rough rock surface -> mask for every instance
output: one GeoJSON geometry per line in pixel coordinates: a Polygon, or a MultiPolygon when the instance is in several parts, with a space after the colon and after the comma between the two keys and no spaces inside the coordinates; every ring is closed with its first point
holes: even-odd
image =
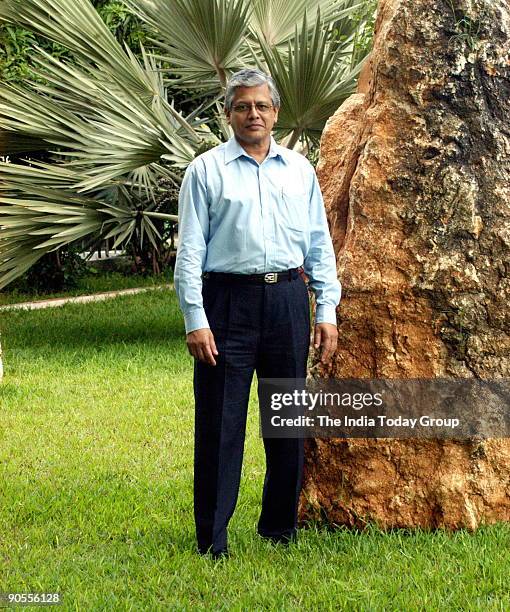
{"type": "MultiPolygon", "coordinates": [[[[380,0],[374,48],[355,95],[348,99],[330,120],[323,136],[318,174],[324,192],[344,293],[338,317],[339,347],[332,364],[318,373],[339,378],[395,378],[474,377],[486,379],[510,377],[510,5],[509,0],[452,0],[430,0],[380,0]]],[[[474,441],[398,440],[308,440],[304,486],[301,501],[301,517],[361,527],[371,520],[383,527],[476,527],[480,524],[510,519],[510,439],[474,441]]]]}

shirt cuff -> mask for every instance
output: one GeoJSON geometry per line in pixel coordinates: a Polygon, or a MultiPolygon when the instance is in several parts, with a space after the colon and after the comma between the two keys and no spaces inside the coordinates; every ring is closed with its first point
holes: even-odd
{"type": "Polygon", "coordinates": [[[329,323],[337,326],[336,307],[332,305],[328,305],[322,304],[322,305],[316,305],[315,324],[322,323],[329,323]]]}
{"type": "Polygon", "coordinates": [[[208,323],[207,317],[203,308],[197,308],[190,311],[184,315],[186,334],[187,334],[198,329],[206,328],[210,327],[208,323]]]}

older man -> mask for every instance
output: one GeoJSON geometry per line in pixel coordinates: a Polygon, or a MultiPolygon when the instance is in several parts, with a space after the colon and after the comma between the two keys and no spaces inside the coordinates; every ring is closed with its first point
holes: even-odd
{"type": "MultiPolygon", "coordinates": [[[[337,344],[336,308],[342,291],[336,276],[336,264],[320,190],[313,168],[303,156],[276,144],[271,135],[280,107],[280,97],[271,78],[256,70],[243,70],[233,75],[226,89],[225,112],[235,137],[197,157],[187,169],[179,197],[179,243],[175,271],[175,284],[185,321],[187,347],[195,360],[195,448],[194,501],[196,532],[199,552],[219,557],[227,554],[227,526],[236,506],[241,472],[248,401],[254,370],[259,378],[305,378],[310,335],[309,292],[300,272],[303,268],[316,299],[314,346],[321,349],[322,361],[329,360],[337,344]]],[[[296,537],[297,509],[303,469],[303,439],[264,439],[266,469],[258,534],[272,541],[286,543],[296,537]]]]}

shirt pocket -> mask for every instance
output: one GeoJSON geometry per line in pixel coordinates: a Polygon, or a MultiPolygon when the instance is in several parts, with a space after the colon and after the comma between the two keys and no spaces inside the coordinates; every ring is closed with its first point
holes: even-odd
{"type": "Polygon", "coordinates": [[[291,229],[303,232],[307,230],[308,226],[308,204],[305,192],[295,189],[283,188],[281,194],[282,211],[285,225],[291,229]]]}

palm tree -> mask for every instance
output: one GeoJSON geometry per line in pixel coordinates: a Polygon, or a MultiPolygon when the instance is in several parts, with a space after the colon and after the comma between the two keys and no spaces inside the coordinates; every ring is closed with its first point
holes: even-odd
{"type": "Polygon", "coordinates": [[[219,143],[205,112],[214,107],[216,131],[226,137],[230,134],[222,118],[220,103],[228,75],[241,67],[256,64],[272,74],[282,94],[282,107],[276,137],[290,146],[317,141],[326,119],[352,91],[363,60],[354,41],[374,8],[372,0],[123,0],[151,33],[152,53],[142,48],[140,60],[111,34],[89,0],[0,0],[0,20],[15,24],[66,47],[75,61],[56,59],[40,48],[34,48],[35,79],[22,87],[4,84],[0,88],[0,154],[30,155],[37,151],[49,152],[49,162],[0,163],[0,289],[29,268],[45,253],[80,239],[114,239],[113,249],[133,238],[147,238],[157,248],[159,234],[153,219],[176,220],[173,216],[158,211],[156,194],[161,177],[178,185],[182,170],[201,149],[219,143]],[[169,98],[168,87],[192,89],[197,103],[193,113],[185,117],[169,98]],[[348,21],[356,12],[359,19],[348,21]]]}

